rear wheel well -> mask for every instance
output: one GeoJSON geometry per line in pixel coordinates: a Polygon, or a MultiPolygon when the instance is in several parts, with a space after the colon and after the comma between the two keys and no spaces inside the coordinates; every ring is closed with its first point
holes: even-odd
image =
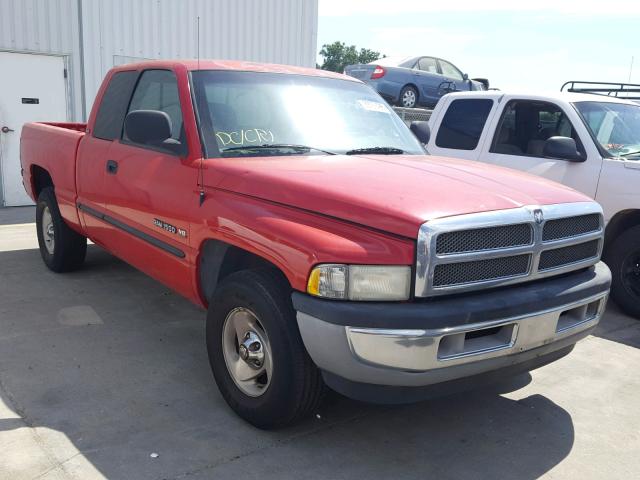
{"type": "Polygon", "coordinates": [[[33,165],[31,171],[31,176],[34,196],[37,199],[42,190],[47,187],[54,187],[52,179],[48,171],[41,167],[37,165],[33,165]]]}
{"type": "Polygon", "coordinates": [[[399,101],[401,101],[401,94],[404,89],[408,87],[409,87],[413,88],[416,92],[416,104],[420,97],[420,93],[418,88],[415,84],[411,83],[408,83],[404,85],[400,91],[401,92],[399,95],[399,101]]]}
{"type": "Polygon", "coordinates": [[[275,270],[280,273],[287,283],[289,283],[283,272],[274,264],[264,258],[238,247],[226,243],[221,241],[211,239],[206,241],[202,246],[198,261],[198,273],[199,287],[202,297],[208,302],[214,293],[219,283],[225,278],[231,274],[242,270],[263,269],[265,268],[275,270]]]}
{"type": "Polygon", "coordinates": [[[621,233],[636,225],[640,225],[640,210],[636,209],[628,209],[616,213],[612,219],[608,223],[605,232],[605,237],[604,254],[606,257],[607,249],[621,233]]]}

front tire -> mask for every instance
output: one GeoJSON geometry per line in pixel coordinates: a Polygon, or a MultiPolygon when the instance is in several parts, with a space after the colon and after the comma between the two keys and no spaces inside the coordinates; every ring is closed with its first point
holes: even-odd
{"type": "Polygon", "coordinates": [[[48,268],[57,273],[72,271],[80,267],[85,260],[87,245],[87,239],[73,230],[66,224],[60,213],[53,187],[46,187],[39,194],[36,211],[36,224],[39,247],[42,259],[48,268]]]}
{"type": "Polygon", "coordinates": [[[625,313],[640,320],[640,226],[635,226],[623,232],[608,247],[605,260],[612,273],[612,279],[611,296],[616,303],[625,313]]]}
{"type": "Polygon", "coordinates": [[[206,330],[207,348],[212,371],[221,393],[228,405],[242,418],[258,428],[269,429],[281,427],[296,422],[311,413],[320,403],[324,390],[324,384],[320,373],[305,350],[298,328],[294,311],[290,298],[290,287],[279,272],[267,269],[241,271],[230,275],[219,285],[209,305],[206,330]]]}

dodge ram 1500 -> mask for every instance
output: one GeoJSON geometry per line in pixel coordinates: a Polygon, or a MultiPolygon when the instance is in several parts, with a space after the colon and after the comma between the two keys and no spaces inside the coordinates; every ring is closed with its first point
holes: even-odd
{"type": "Polygon", "coordinates": [[[87,238],[207,309],[206,344],[215,380],[231,409],[256,426],[270,428],[290,423],[314,411],[326,385],[351,397],[382,402],[411,401],[425,397],[435,383],[444,386],[480,382],[544,365],[565,355],[598,324],[610,286],[610,270],[599,260],[603,241],[602,208],[582,193],[538,177],[476,162],[427,156],[421,144],[378,94],[355,78],[313,69],[223,61],[158,61],[116,67],[106,75],[87,124],[30,123],[22,131],[21,154],[24,187],[37,204],[36,225],[42,260],[55,273],[76,269],[84,262],[87,238]]]}

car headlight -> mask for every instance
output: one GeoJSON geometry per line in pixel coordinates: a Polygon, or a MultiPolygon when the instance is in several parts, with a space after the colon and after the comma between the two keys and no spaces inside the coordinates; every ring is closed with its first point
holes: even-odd
{"type": "Polygon", "coordinates": [[[403,301],[409,299],[411,280],[411,268],[407,266],[351,265],[335,264],[325,264],[314,267],[310,274],[307,287],[307,292],[312,295],[332,299],[345,299],[357,301],[403,301]]]}

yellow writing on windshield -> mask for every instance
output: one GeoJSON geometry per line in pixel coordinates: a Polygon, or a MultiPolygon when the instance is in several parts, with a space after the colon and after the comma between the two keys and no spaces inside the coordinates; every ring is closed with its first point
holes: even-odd
{"type": "Polygon", "coordinates": [[[249,129],[230,132],[217,132],[216,136],[221,146],[236,145],[256,144],[273,143],[274,141],[273,131],[255,128],[256,129],[249,129]]]}

